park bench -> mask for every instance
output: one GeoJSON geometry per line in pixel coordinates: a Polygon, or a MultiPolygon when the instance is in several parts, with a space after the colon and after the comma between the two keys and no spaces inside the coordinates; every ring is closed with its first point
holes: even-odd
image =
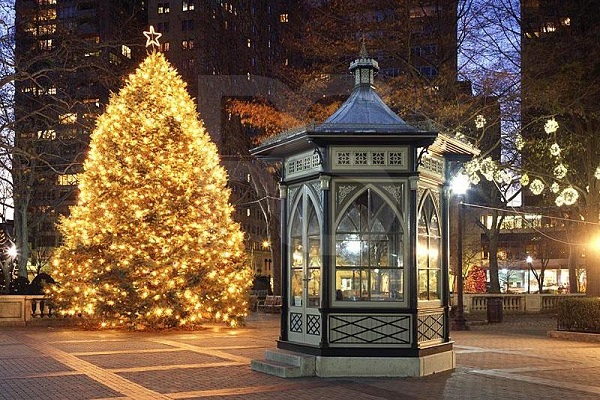
{"type": "Polygon", "coordinates": [[[258,304],[258,310],[269,313],[281,312],[282,299],[281,296],[267,295],[264,300],[264,301],[258,304]]]}

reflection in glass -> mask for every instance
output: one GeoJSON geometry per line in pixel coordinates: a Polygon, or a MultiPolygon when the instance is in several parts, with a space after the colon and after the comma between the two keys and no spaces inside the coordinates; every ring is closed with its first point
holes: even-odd
{"type": "Polygon", "coordinates": [[[319,307],[321,297],[320,293],[321,289],[321,231],[316,208],[305,191],[301,197],[292,213],[290,232],[290,306],[296,306],[319,307]]]}
{"type": "Polygon", "coordinates": [[[404,295],[404,275],[402,230],[399,218],[392,208],[373,189],[367,189],[354,200],[344,212],[344,216],[338,225],[336,232],[336,300],[341,301],[403,301],[404,295]]]}
{"type": "Polygon", "coordinates": [[[437,300],[441,298],[441,282],[440,278],[441,270],[441,261],[440,257],[441,245],[440,227],[436,211],[431,196],[427,196],[423,204],[418,222],[417,257],[419,300],[437,300]]]}

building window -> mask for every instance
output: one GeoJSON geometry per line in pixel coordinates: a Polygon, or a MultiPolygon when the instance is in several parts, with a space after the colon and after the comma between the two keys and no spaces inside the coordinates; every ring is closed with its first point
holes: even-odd
{"type": "Polygon", "coordinates": [[[182,31],[189,31],[194,30],[194,20],[182,20],[182,31]]]}
{"type": "Polygon", "coordinates": [[[128,46],[124,45],[122,45],[121,50],[122,55],[128,58],[129,59],[131,59],[132,55],[131,54],[131,50],[128,46]]]}
{"type": "Polygon", "coordinates": [[[437,300],[441,299],[441,230],[437,212],[433,202],[431,196],[427,195],[422,205],[418,222],[417,255],[418,283],[418,300],[437,300]]]}
{"type": "Polygon", "coordinates": [[[431,66],[418,66],[417,69],[421,75],[428,77],[434,77],[438,75],[438,72],[436,68],[431,66]]]}
{"type": "Polygon", "coordinates": [[[335,231],[335,255],[336,264],[335,271],[336,301],[385,302],[398,302],[404,300],[403,231],[399,217],[390,204],[372,188],[367,188],[349,203],[343,210],[342,217],[335,231]]]}
{"type": "Polygon", "coordinates": [[[160,45],[159,47],[161,52],[166,52],[170,50],[170,43],[168,42],[163,42],[165,43],[160,43],[160,45]]]}
{"type": "Polygon", "coordinates": [[[186,40],[182,41],[182,49],[185,50],[190,50],[194,48],[194,41],[191,39],[186,40]]]}
{"type": "Polygon", "coordinates": [[[74,5],[68,5],[70,6],[65,6],[58,8],[57,12],[58,14],[58,18],[62,20],[70,18],[74,18],[77,12],[76,6],[74,5]]]}
{"type": "Polygon", "coordinates": [[[161,33],[168,33],[169,31],[169,22],[159,22],[157,25],[157,31],[161,33]]]}
{"type": "Polygon", "coordinates": [[[289,17],[287,13],[283,14],[280,14],[279,19],[281,23],[285,23],[289,22],[289,17]]]}
{"type": "Polygon", "coordinates": [[[51,50],[53,47],[53,43],[52,39],[43,39],[38,41],[38,46],[40,50],[51,50]]]}
{"type": "Polygon", "coordinates": [[[60,124],[72,124],[77,122],[77,114],[75,113],[67,113],[59,115],[58,119],[60,124]]]}
{"type": "Polygon", "coordinates": [[[170,5],[167,1],[167,3],[158,3],[157,9],[157,13],[160,14],[165,14],[169,13],[170,9],[170,5]]]}
{"type": "Polygon", "coordinates": [[[57,178],[57,181],[58,185],[63,186],[73,186],[78,184],[78,181],[77,174],[59,174],[57,178]]]}
{"type": "Polygon", "coordinates": [[[38,139],[47,140],[52,140],[56,139],[56,131],[52,129],[47,129],[49,130],[39,130],[37,133],[37,135],[38,139]]]}
{"type": "Polygon", "coordinates": [[[194,0],[183,0],[182,7],[182,11],[192,11],[195,9],[194,0]]]}
{"type": "Polygon", "coordinates": [[[184,69],[189,70],[194,70],[195,68],[195,60],[193,59],[187,59],[189,60],[185,60],[184,65],[184,69]]]}

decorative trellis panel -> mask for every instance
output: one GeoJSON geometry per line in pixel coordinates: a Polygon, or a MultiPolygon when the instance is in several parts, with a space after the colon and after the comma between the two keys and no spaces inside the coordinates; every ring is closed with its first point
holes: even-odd
{"type": "Polygon", "coordinates": [[[329,316],[329,343],[332,345],[368,344],[387,345],[393,345],[406,347],[411,345],[411,315],[385,315],[333,314],[329,316]]]}
{"type": "Polygon", "coordinates": [[[332,157],[332,170],[346,170],[350,169],[357,170],[381,170],[382,168],[390,170],[406,170],[408,167],[408,148],[404,147],[384,148],[344,147],[333,147],[331,151],[332,157]]]}
{"type": "Polygon", "coordinates": [[[307,326],[306,332],[307,334],[312,335],[319,336],[321,333],[321,315],[307,314],[306,317],[306,328],[307,326]]]}
{"type": "Polygon", "coordinates": [[[301,333],[303,332],[303,323],[302,319],[303,315],[304,314],[291,312],[289,315],[290,315],[290,324],[289,328],[290,332],[301,333]]]}
{"type": "Polygon", "coordinates": [[[418,341],[419,343],[443,340],[444,330],[444,313],[433,313],[431,314],[418,314],[418,341]]]}

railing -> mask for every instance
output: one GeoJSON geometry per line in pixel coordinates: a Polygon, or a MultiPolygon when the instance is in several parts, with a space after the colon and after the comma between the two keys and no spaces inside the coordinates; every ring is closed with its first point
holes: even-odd
{"type": "MultiPolygon", "coordinates": [[[[463,300],[464,304],[464,311],[467,313],[487,312],[487,299],[490,297],[502,297],[503,311],[506,313],[531,313],[550,312],[555,310],[560,300],[571,297],[585,296],[585,294],[492,294],[484,293],[480,294],[464,294],[463,300]]],[[[451,305],[456,305],[455,295],[451,295],[450,301],[451,305]]]]}
{"type": "Polygon", "coordinates": [[[0,295],[0,325],[24,325],[35,319],[48,318],[55,318],[56,316],[53,311],[44,295],[0,295]]]}

